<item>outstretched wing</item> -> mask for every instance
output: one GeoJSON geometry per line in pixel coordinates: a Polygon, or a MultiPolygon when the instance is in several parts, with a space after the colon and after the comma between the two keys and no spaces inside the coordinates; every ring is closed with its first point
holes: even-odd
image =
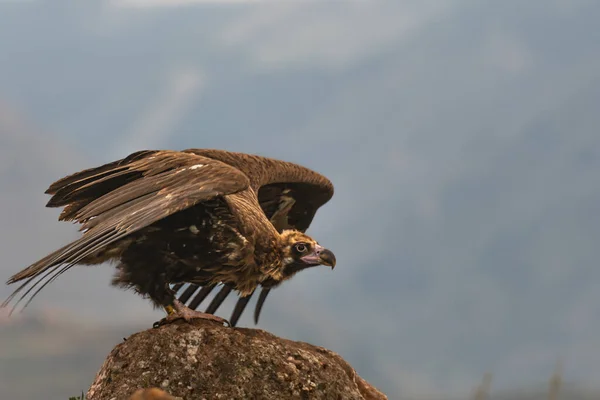
{"type": "MultiPolygon", "coordinates": [[[[265,213],[279,233],[285,229],[296,229],[303,232],[308,229],[318,209],[324,204],[330,200],[333,195],[333,186],[327,178],[311,170],[295,164],[253,155],[215,150],[192,149],[191,152],[220,160],[238,168],[248,176],[253,186],[258,192],[258,200],[265,213]]],[[[178,299],[185,304],[192,297],[188,307],[196,309],[215,287],[191,284],[182,293],[178,299]]],[[[205,312],[214,313],[232,290],[229,286],[224,285],[208,306],[205,312]]],[[[254,322],[258,322],[263,305],[272,287],[268,281],[263,283],[263,287],[254,311],[254,322]]],[[[239,298],[229,321],[234,327],[253,294],[239,298]]],[[[174,290],[179,291],[185,284],[174,285],[174,290]]]]}
{"type": "Polygon", "coordinates": [[[40,277],[21,297],[20,301],[40,283],[44,282],[28,301],[25,307],[40,290],[70,268],[119,240],[170,215],[212,198],[241,191],[249,187],[249,180],[242,172],[231,166],[214,159],[192,154],[173,151],[146,151],[135,153],[119,161],[71,175],[52,184],[46,193],[54,194],[48,203],[49,207],[65,206],[60,218],[81,223],[82,237],[47,256],[11,277],[7,284],[25,280],[1,306],[6,306],[20,291],[40,277]]]}

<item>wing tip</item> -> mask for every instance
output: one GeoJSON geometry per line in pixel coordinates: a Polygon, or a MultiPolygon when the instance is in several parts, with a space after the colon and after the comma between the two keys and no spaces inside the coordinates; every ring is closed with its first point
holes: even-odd
{"type": "Polygon", "coordinates": [[[255,325],[258,324],[259,319],[261,311],[263,307],[265,301],[271,289],[263,287],[263,288],[260,294],[257,302],[256,305],[254,313],[254,319],[255,325]]]}

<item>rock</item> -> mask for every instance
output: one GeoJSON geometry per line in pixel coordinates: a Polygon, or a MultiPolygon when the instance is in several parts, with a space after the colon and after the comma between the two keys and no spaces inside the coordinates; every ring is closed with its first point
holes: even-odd
{"type": "Polygon", "coordinates": [[[114,348],[103,364],[87,394],[86,400],[133,399],[160,399],[169,400],[180,398],[185,400],[202,399],[316,399],[371,400],[388,399],[385,395],[361,378],[351,366],[337,354],[324,348],[280,338],[262,330],[254,329],[225,327],[209,321],[196,320],[191,323],[179,321],[134,334],[114,348]]]}

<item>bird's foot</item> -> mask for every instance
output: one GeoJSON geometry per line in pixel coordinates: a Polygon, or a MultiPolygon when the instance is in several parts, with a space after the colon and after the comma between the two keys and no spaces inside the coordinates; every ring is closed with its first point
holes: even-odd
{"type": "Polygon", "coordinates": [[[231,326],[228,320],[215,315],[197,311],[189,308],[179,301],[175,299],[173,307],[166,307],[168,314],[166,317],[161,320],[154,323],[154,328],[174,322],[176,320],[182,319],[189,323],[194,319],[200,319],[213,321],[221,324],[226,324],[227,326],[231,326]]]}

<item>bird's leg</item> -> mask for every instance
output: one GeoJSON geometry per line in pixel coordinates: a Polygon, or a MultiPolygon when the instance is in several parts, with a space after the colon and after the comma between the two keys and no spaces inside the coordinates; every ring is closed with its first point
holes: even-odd
{"type": "Polygon", "coordinates": [[[184,319],[187,323],[194,319],[201,319],[213,321],[223,324],[224,323],[230,326],[230,323],[226,319],[210,314],[193,310],[186,306],[178,300],[174,299],[171,304],[164,307],[168,315],[164,318],[154,324],[154,328],[169,323],[179,319],[184,319]]]}
{"type": "Polygon", "coordinates": [[[171,305],[168,305],[164,307],[165,310],[168,316],[169,315],[176,313],[176,312],[175,308],[171,305]]]}

